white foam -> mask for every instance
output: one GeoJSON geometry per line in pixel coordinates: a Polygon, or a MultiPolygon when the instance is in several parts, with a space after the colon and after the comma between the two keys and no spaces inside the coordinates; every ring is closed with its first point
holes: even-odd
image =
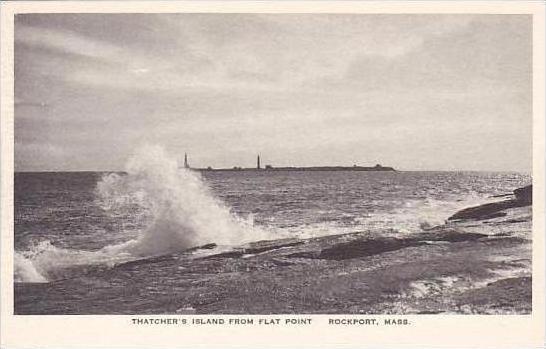
{"type": "Polygon", "coordinates": [[[54,279],[65,277],[65,272],[67,269],[90,265],[96,265],[100,264],[112,266],[118,263],[134,259],[129,253],[111,253],[107,248],[96,251],[91,251],[67,249],[60,248],[53,245],[49,241],[45,240],[37,244],[27,251],[21,252],[16,252],[14,260],[15,264],[14,275],[15,282],[47,282],[54,279]]]}
{"type": "Polygon", "coordinates": [[[21,254],[16,252],[14,256],[14,264],[15,268],[14,273],[14,281],[17,283],[23,282],[42,283],[47,282],[46,278],[36,270],[32,261],[28,259],[21,254]]]}

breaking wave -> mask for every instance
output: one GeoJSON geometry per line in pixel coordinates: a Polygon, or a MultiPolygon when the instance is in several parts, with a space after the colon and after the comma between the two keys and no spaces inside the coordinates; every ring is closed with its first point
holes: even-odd
{"type": "Polygon", "coordinates": [[[237,217],[221,202],[215,198],[196,172],[178,168],[177,161],[169,157],[160,146],[145,146],[126,165],[126,174],[106,174],[96,186],[96,194],[103,209],[112,210],[124,205],[141,205],[150,215],[150,220],[137,238],[118,244],[110,245],[96,251],[75,250],[59,248],[44,240],[25,252],[16,252],[14,260],[15,282],[44,282],[61,277],[59,273],[79,266],[100,265],[111,266],[121,262],[177,252],[193,247],[213,242],[219,245],[231,245],[268,238],[269,232],[254,226],[250,220],[237,217]]]}

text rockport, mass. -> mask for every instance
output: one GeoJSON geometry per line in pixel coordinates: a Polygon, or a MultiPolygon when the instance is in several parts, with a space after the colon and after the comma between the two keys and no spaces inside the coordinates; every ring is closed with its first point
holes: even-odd
{"type": "MultiPolygon", "coordinates": [[[[130,322],[134,325],[193,325],[197,326],[204,325],[246,325],[269,326],[274,326],[283,325],[287,326],[294,325],[312,325],[313,318],[297,317],[282,318],[276,317],[231,317],[227,318],[213,317],[177,318],[161,318],[132,318],[130,322]]],[[[387,318],[382,320],[374,318],[328,318],[328,325],[406,325],[411,325],[410,320],[403,318],[387,318]]]]}

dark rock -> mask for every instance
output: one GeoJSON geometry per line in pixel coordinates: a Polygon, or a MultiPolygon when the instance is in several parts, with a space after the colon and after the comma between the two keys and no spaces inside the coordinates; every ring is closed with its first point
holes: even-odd
{"type": "Polygon", "coordinates": [[[463,233],[456,230],[444,230],[446,229],[431,233],[427,233],[429,232],[419,234],[419,241],[438,241],[455,242],[472,241],[487,237],[489,236],[485,234],[475,233],[463,233]]]}
{"type": "Polygon", "coordinates": [[[292,262],[282,259],[277,258],[273,258],[272,260],[271,258],[271,262],[277,266],[282,266],[280,267],[287,266],[291,266],[295,264],[296,263],[292,262]]]}
{"type": "Polygon", "coordinates": [[[286,256],[286,257],[293,258],[299,258],[316,259],[320,258],[320,250],[316,251],[308,251],[293,253],[286,256]]]}
{"type": "Polygon", "coordinates": [[[168,254],[166,255],[156,256],[138,259],[118,264],[115,268],[120,269],[124,269],[133,267],[138,266],[144,264],[158,263],[170,261],[174,260],[177,258],[172,254],[168,254]]]}
{"type": "Polygon", "coordinates": [[[508,214],[505,212],[495,212],[488,215],[483,216],[481,219],[483,220],[497,218],[506,216],[508,214]]]}
{"type": "Polygon", "coordinates": [[[207,244],[197,247],[199,249],[212,249],[217,247],[218,246],[214,243],[211,243],[207,244]]]}
{"type": "Polygon", "coordinates": [[[516,199],[520,204],[527,205],[531,205],[532,203],[532,185],[529,185],[524,187],[514,190],[514,194],[516,199]]]}
{"type": "Polygon", "coordinates": [[[190,248],[184,251],[187,252],[193,252],[197,250],[206,249],[213,249],[217,247],[218,246],[214,243],[211,243],[207,244],[190,248]]]}
{"type": "Polygon", "coordinates": [[[411,239],[383,238],[376,238],[378,239],[366,240],[359,240],[351,242],[339,244],[329,248],[323,249],[318,256],[318,258],[323,259],[342,260],[362,257],[374,255],[390,251],[398,250],[406,247],[424,245],[424,242],[411,239]]]}
{"type": "Polygon", "coordinates": [[[525,219],[510,219],[503,222],[506,223],[523,223],[528,221],[525,219]]]}
{"type": "Polygon", "coordinates": [[[244,250],[233,250],[235,251],[230,251],[216,254],[207,256],[201,258],[199,259],[204,259],[223,258],[238,258],[242,257],[245,253],[244,254],[244,250]]]}
{"type": "Polygon", "coordinates": [[[506,200],[500,202],[490,203],[478,206],[467,208],[457,212],[452,216],[447,219],[450,220],[457,220],[468,219],[481,220],[491,218],[491,216],[503,210],[514,207],[518,206],[516,200],[506,200]]]}
{"type": "Polygon", "coordinates": [[[255,254],[287,247],[291,247],[299,245],[305,242],[297,239],[281,239],[279,240],[267,240],[259,241],[252,243],[245,247],[234,250],[208,256],[202,258],[204,259],[219,258],[239,258],[244,255],[251,254],[255,254]]]}
{"type": "Polygon", "coordinates": [[[325,259],[330,260],[343,260],[370,256],[380,254],[385,252],[394,251],[409,247],[413,247],[425,245],[429,241],[461,242],[466,241],[474,241],[488,236],[487,235],[475,233],[464,233],[453,230],[446,230],[444,229],[433,232],[425,232],[405,238],[383,237],[366,237],[347,242],[338,243],[330,247],[315,251],[305,251],[293,253],[287,256],[291,258],[325,259]]]}
{"type": "Polygon", "coordinates": [[[295,246],[303,244],[305,242],[297,239],[281,239],[279,240],[268,240],[260,241],[253,243],[249,244],[249,246],[244,249],[245,254],[255,254],[277,249],[282,248],[295,246]]]}
{"type": "Polygon", "coordinates": [[[531,205],[532,201],[532,185],[531,185],[514,190],[514,199],[497,202],[489,203],[483,205],[467,208],[457,212],[452,216],[447,219],[449,220],[466,220],[464,219],[481,220],[502,217],[506,215],[503,211],[510,208],[521,207],[531,205]]]}

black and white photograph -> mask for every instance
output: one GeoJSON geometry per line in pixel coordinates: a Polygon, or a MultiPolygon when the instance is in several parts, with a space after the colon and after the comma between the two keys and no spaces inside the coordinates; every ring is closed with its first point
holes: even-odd
{"type": "Polygon", "coordinates": [[[18,315],[206,315],[239,314],[528,315],[532,313],[533,173],[533,18],[531,14],[420,13],[18,13],[14,19],[14,77],[13,314],[18,315]]]}

